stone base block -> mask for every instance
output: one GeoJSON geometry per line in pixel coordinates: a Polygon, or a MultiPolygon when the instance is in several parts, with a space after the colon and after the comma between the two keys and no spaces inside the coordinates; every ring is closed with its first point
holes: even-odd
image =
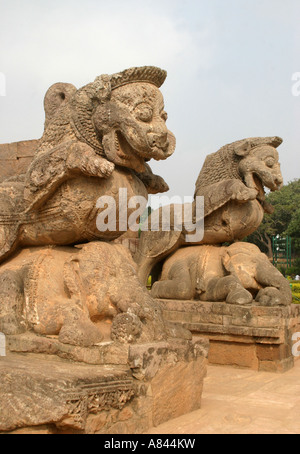
{"type": "Polygon", "coordinates": [[[209,359],[210,363],[215,364],[230,365],[234,365],[242,367],[247,367],[253,369],[258,369],[258,359],[256,353],[256,348],[255,344],[247,344],[239,342],[235,342],[234,337],[231,342],[227,341],[211,341],[210,346],[209,359]]]}
{"type": "Polygon", "coordinates": [[[211,364],[231,365],[250,368],[256,370],[284,372],[294,366],[294,357],[292,353],[293,342],[292,337],[293,333],[300,332],[300,305],[270,307],[254,306],[242,306],[232,305],[221,302],[213,302],[160,300],[163,307],[163,313],[166,320],[179,323],[192,332],[195,339],[199,336],[207,338],[210,343],[208,359],[211,364]]]}
{"type": "Polygon", "coordinates": [[[68,361],[52,355],[28,353],[24,354],[8,352],[8,356],[0,358],[0,433],[45,433],[49,434],[64,433],[133,434],[142,433],[170,419],[200,408],[203,383],[206,372],[208,341],[204,339],[196,341],[186,341],[182,340],[149,344],[135,344],[129,346],[126,364],[95,365],[68,361]]]}

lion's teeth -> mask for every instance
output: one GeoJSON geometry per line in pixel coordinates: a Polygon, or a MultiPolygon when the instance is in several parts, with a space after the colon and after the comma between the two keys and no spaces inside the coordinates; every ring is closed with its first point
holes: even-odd
{"type": "Polygon", "coordinates": [[[115,136],[115,146],[118,151],[120,149],[119,144],[118,138],[116,133],[115,136]]]}

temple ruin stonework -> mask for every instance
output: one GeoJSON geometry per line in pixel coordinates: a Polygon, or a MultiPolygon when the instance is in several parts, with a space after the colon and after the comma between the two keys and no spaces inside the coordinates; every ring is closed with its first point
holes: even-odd
{"type": "MultiPolygon", "coordinates": [[[[162,305],[165,320],[176,322],[191,331],[195,340],[199,336],[205,336],[210,342],[209,359],[210,363],[236,365],[261,370],[284,371],[293,366],[292,343],[293,333],[300,331],[299,307],[292,304],[292,295],[288,281],[270,262],[268,258],[254,245],[240,241],[258,228],[266,211],[271,214],[273,207],[265,201],[265,187],[272,191],[280,190],[283,183],[277,149],[282,142],[281,138],[275,136],[250,138],[228,144],[206,158],[195,185],[195,197],[204,196],[204,236],[196,243],[186,242],[186,231],[183,223],[181,231],[177,226],[169,231],[143,231],[135,258],[139,266],[139,279],[144,283],[150,273],[154,275],[151,293],[162,305]]],[[[162,207],[159,213],[151,213],[152,217],[162,218],[162,207]]]]}
{"type": "MultiPolygon", "coordinates": [[[[113,242],[124,233],[120,225],[124,221],[116,217],[116,230],[100,232],[97,226],[97,218],[104,208],[97,203],[99,197],[110,196],[118,204],[118,191],[125,188],[128,199],[168,190],[168,184],[159,176],[153,174],[148,163],[150,159],[163,160],[171,156],[175,148],[175,137],[167,128],[163,97],[159,89],[166,77],[166,72],[157,67],[129,68],[117,74],[99,76],[91,83],[77,90],[72,84],[57,83],[50,87],[45,96],[45,130],[41,139],[0,146],[1,171],[0,194],[0,332],[7,346],[0,362],[0,433],[141,433],[153,426],[200,407],[203,382],[206,371],[208,341],[204,339],[194,341],[189,330],[164,319],[161,305],[138,280],[136,264],[126,246],[113,242]]],[[[128,221],[133,210],[127,209],[128,221]]]]}
{"type": "Polygon", "coordinates": [[[133,67],[112,75],[103,74],[80,89],[69,83],[56,83],[49,88],[44,97],[45,129],[41,139],[0,145],[0,330],[1,336],[0,365],[0,433],[42,433],[129,434],[142,433],[165,421],[200,408],[207,363],[230,364],[262,370],[285,371],[294,365],[291,350],[292,334],[300,329],[299,306],[293,305],[289,284],[256,246],[243,242],[243,238],[258,228],[265,213],[273,209],[265,200],[265,189],[279,190],[283,183],[277,149],[283,140],[278,137],[256,137],[236,141],[207,156],[195,185],[195,200],[190,206],[195,224],[204,221],[204,233],[200,241],[188,242],[184,222],[181,229],[175,229],[171,221],[170,230],[142,231],[140,238],[124,232],[124,221],[121,217],[119,189],[126,194],[126,229],[130,230],[134,209],[128,202],[135,198],[168,191],[168,184],[151,170],[151,160],[167,160],[175,150],[175,137],[166,124],[167,116],[160,88],[166,78],[166,72],[156,66],[133,67]],[[99,230],[97,220],[107,209],[99,200],[113,200],[115,229],[99,230]],[[197,219],[197,197],[203,197],[203,219],[197,219]],[[145,286],[150,273],[154,279],[151,291],[145,286]]]}

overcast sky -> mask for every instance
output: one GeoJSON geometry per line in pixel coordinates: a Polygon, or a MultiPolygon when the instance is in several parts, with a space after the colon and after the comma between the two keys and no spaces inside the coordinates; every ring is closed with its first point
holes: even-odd
{"type": "Polygon", "coordinates": [[[300,73],[300,1],[296,0],[53,0],[0,0],[0,82],[5,78],[5,97],[0,84],[0,143],[38,138],[42,136],[44,119],[43,98],[49,86],[56,82],[71,82],[78,88],[94,80],[97,75],[114,73],[132,66],[155,65],[167,70],[168,76],[162,88],[169,117],[168,126],[176,135],[177,147],[173,156],[164,162],[153,162],[152,169],[163,176],[170,186],[169,195],[193,196],[195,182],[206,155],[226,144],[246,137],[278,135],[285,140],[279,148],[284,183],[300,177],[300,97],[292,77],[300,73]]]}

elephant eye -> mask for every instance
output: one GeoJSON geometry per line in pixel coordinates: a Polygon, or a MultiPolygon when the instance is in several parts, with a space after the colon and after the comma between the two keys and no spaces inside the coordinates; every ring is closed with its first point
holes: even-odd
{"type": "Polygon", "coordinates": [[[135,108],[134,112],[137,119],[144,122],[149,122],[152,120],[153,116],[153,110],[148,104],[142,103],[135,108]]]}
{"type": "Polygon", "coordinates": [[[266,159],[265,162],[266,165],[271,168],[273,167],[275,163],[275,159],[270,157],[266,159]]]}

